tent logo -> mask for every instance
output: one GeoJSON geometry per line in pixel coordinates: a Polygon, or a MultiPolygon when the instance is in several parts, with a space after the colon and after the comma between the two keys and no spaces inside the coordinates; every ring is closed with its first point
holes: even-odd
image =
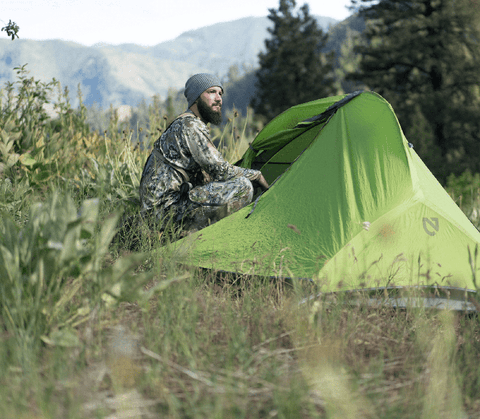
{"type": "Polygon", "coordinates": [[[438,218],[434,217],[430,219],[425,217],[423,219],[423,227],[426,233],[431,236],[435,236],[436,234],[439,230],[439,222],[438,218]],[[427,226],[427,225],[431,227],[435,231],[431,231],[427,226]]]}

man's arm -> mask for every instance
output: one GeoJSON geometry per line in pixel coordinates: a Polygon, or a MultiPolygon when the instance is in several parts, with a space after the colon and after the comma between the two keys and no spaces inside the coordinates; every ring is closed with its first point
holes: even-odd
{"type": "Polygon", "coordinates": [[[265,179],[263,175],[264,174],[260,174],[260,177],[257,181],[263,191],[264,191],[268,190],[269,186],[267,181],[265,179]]]}
{"type": "Polygon", "coordinates": [[[209,174],[213,181],[226,181],[241,176],[247,177],[250,181],[257,181],[262,185],[268,187],[268,185],[260,172],[256,170],[241,168],[233,165],[226,161],[210,140],[207,128],[203,122],[192,118],[185,123],[185,128],[184,133],[186,142],[194,159],[207,174],[209,174]],[[264,180],[260,181],[261,177],[264,180]]]}

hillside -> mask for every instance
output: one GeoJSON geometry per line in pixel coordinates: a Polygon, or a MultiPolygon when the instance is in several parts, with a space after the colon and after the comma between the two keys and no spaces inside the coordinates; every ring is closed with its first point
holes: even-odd
{"type": "MultiPolygon", "coordinates": [[[[270,22],[267,17],[247,17],[236,21],[221,23],[186,32],[174,39],[151,47],[145,47],[133,44],[84,46],[76,43],[59,40],[37,41],[18,39],[13,42],[7,39],[0,40],[0,85],[15,79],[14,67],[28,63],[27,68],[33,77],[46,81],[56,78],[64,86],[68,86],[72,94],[72,101],[75,105],[75,91],[80,83],[85,103],[89,105],[96,103],[105,108],[111,104],[116,107],[123,104],[136,105],[143,99],[158,93],[162,99],[167,96],[169,89],[182,89],[186,79],[192,74],[198,72],[212,72],[224,77],[232,65],[249,68],[254,68],[257,64],[257,55],[264,45],[264,39],[269,36],[267,29],[270,22]]],[[[323,29],[327,30],[338,22],[331,18],[315,16],[323,29]]]]}

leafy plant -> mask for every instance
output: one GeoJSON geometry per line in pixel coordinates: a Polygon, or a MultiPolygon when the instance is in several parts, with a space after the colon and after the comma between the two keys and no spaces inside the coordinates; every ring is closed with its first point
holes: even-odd
{"type": "Polygon", "coordinates": [[[10,36],[12,40],[12,42],[15,38],[15,37],[19,38],[18,33],[19,29],[20,29],[18,25],[10,20],[9,19],[9,23],[6,26],[1,28],[1,31],[5,31],[7,34],[7,36],[10,36]]]}
{"type": "Polygon", "coordinates": [[[463,204],[468,206],[473,204],[476,196],[480,190],[480,173],[473,173],[468,169],[460,175],[456,176],[453,173],[448,176],[446,188],[450,194],[459,204],[463,204]]]}
{"type": "Polygon", "coordinates": [[[29,204],[28,197],[33,191],[30,185],[28,178],[24,177],[20,179],[14,178],[13,181],[9,178],[0,179],[0,211],[5,217],[7,213],[16,220],[21,220],[24,213],[28,210],[29,204]]]}
{"type": "Polygon", "coordinates": [[[460,207],[474,225],[478,228],[480,225],[480,173],[473,173],[468,169],[460,175],[456,176],[453,173],[448,176],[447,181],[446,189],[450,195],[460,207]]]}
{"type": "Polygon", "coordinates": [[[14,123],[15,132],[20,133],[15,139],[13,148],[15,152],[21,154],[27,151],[35,148],[36,143],[45,133],[45,123],[49,118],[43,105],[49,103],[49,96],[53,88],[58,82],[54,79],[50,82],[46,83],[28,76],[26,64],[19,67],[15,67],[17,78],[16,82],[7,82],[0,100],[0,129],[4,129],[7,122],[14,123]]]}
{"type": "Polygon", "coordinates": [[[93,308],[99,309],[103,304],[103,296],[109,295],[117,299],[125,298],[125,290],[129,291],[129,298],[135,297],[135,291],[152,275],[147,273],[134,275],[134,270],[144,259],[144,255],[136,254],[118,259],[113,266],[104,267],[104,259],[108,251],[108,247],[115,233],[118,215],[110,216],[99,225],[98,210],[98,200],[85,200],[78,212],[71,198],[55,194],[44,203],[32,206],[28,220],[23,228],[19,228],[10,216],[3,216],[0,225],[0,298],[2,318],[5,326],[14,336],[19,348],[20,361],[24,363],[28,358],[28,353],[38,347],[40,337],[45,343],[72,345],[76,343],[74,328],[85,320],[93,308]]]}

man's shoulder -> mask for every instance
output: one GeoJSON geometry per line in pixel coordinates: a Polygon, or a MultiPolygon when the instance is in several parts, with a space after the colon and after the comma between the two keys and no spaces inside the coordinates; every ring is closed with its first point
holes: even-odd
{"type": "Polygon", "coordinates": [[[186,124],[191,125],[195,123],[197,119],[200,123],[201,122],[193,113],[189,112],[186,112],[176,117],[178,118],[173,122],[175,123],[182,124],[186,124]]]}
{"type": "Polygon", "coordinates": [[[202,121],[191,112],[186,112],[186,113],[179,115],[176,119],[172,124],[172,129],[174,124],[176,129],[180,129],[184,128],[189,129],[193,129],[206,130],[208,129],[205,123],[202,121]]]}

